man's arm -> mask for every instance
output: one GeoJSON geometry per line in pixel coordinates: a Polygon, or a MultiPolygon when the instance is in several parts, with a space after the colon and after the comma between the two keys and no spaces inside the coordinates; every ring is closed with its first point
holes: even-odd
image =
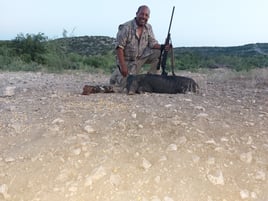
{"type": "Polygon", "coordinates": [[[164,45],[156,44],[153,46],[153,49],[160,49],[161,51],[161,48],[164,48],[164,50],[169,51],[171,47],[171,44],[164,45]]]}
{"type": "Polygon", "coordinates": [[[153,47],[153,49],[161,49],[161,45],[159,44],[155,44],[153,47]]]}
{"type": "Polygon", "coordinates": [[[123,77],[126,77],[128,74],[128,68],[127,68],[124,56],[124,52],[122,48],[118,47],[116,49],[116,53],[118,58],[120,71],[123,77]]]}

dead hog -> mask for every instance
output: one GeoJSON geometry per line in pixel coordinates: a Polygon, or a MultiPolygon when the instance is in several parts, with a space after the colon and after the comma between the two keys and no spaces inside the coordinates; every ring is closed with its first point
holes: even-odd
{"type": "Polygon", "coordinates": [[[194,93],[198,92],[199,87],[197,83],[191,78],[182,76],[167,76],[152,74],[141,74],[139,75],[129,75],[127,79],[127,93],[130,94],[147,92],[154,93],[161,93],[174,94],[179,93],[194,92],[194,93]]]}

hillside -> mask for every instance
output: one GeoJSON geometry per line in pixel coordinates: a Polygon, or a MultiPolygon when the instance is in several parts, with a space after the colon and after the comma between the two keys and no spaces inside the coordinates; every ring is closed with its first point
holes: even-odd
{"type": "MultiPolygon", "coordinates": [[[[214,68],[225,67],[234,69],[239,70],[248,70],[254,68],[262,68],[268,66],[268,43],[258,43],[254,44],[248,44],[240,46],[222,47],[174,47],[175,63],[175,68],[182,70],[188,69],[207,68],[214,68]]],[[[85,36],[81,37],[63,38],[52,41],[53,43],[57,43],[61,48],[64,51],[68,53],[76,53],[80,55],[104,55],[108,53],[113,51],[115,39],[110,37],[102,36],[85,36]]]]}
{"type": "MultiPolygon", "coordinates": [[[[35,35],[20,35],[15,39],[11,41],[0,41],[0,70],[18,70],[37,71],[41,69],[48,69],[48,71],[58,71],[72,69],[90,71],[99,71],[111,73],[115,67],[114,55],[115,38],[104,36],[91,36],[69,37],[61,38],[52,40],[48,40],[42,33],[35,35]]],[[[247,71],[251,69],[268,67],[268,43],[257,43],[253,44],[248,44],[240,46],[222,47],[174,47],[175,66],[175,70],[189,70],[193,71],[202,68],[212,68],[227,67],[238,71],[243,70],[247,71]]],[[[167,67],[170,67],[170,60],[168,59],[167,67]]]]}
{"type": "Polygon", "coordinates": [[[57,44],[64,51],[71,53],[71,52],[80,54],[81,55],[91,55],[106,54],[111,51],[112,51],[114,47],[114,43],[115,39],[110,37],[104,36],[83,36],[79,37],[72,37],[62,38],[56,39],[50,42],[57,44]]]}
{"type": "Polygon", "coordinates": [[[190,52],[195,53],[199,53],[200,55],[207,56],[213,56],[224,55],[229,56],[233,55],[238,56],[252,56],[263,55],[268,56],[268,43],[257,43],[253,44],[249,44],[240,46],[220,47],[181,47],[175,48],[175,52],[178,53],[190,52]]]}
{"type": "MultiPolygon", "coordinates": [[[[78,53],[84,55],[90,55],[103,54],[113,50],[114,46],[115,38],[110,37],[106,36],[83,36],[79,37],[73,37],[63,38],[52,40],[56,43],[60,45],[62,49],[68,52],[73,52],[78,53]]],[[[248,44],[240,46],[220,47],[174,47],[175,53],[183,53],[188,52],[197,53],[204,56],[213,56],[224,55],[250,56],[263,55],[268,56],[268,43],[258,43],[254,44],[248,44]]]]}

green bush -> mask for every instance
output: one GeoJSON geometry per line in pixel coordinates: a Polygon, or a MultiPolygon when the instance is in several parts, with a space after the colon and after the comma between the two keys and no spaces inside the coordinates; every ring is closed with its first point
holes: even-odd
{"type": "Polygon", "coordinates": [[[21,33],[22,34],[18,34],[16,38],[12,41],[12,46],[15,56],[19,56],[23,61],[28,62],[34,61],[35,62],[40,63],[44,63],[44,59],[43,56],[46,52],[46,44],[47,38],[43,33],[33,34],[27,34],[25,35],[21,33]]]}

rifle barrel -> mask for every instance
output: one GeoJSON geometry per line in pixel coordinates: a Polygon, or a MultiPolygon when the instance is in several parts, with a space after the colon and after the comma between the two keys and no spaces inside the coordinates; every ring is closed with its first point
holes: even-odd
{"type": "Polygon", "coordinates": [[[173,8],[170,22],[168,31],[168,35],[170,32],[171,26],[173,18],[175,7],[174,5],[173,8]]]}

